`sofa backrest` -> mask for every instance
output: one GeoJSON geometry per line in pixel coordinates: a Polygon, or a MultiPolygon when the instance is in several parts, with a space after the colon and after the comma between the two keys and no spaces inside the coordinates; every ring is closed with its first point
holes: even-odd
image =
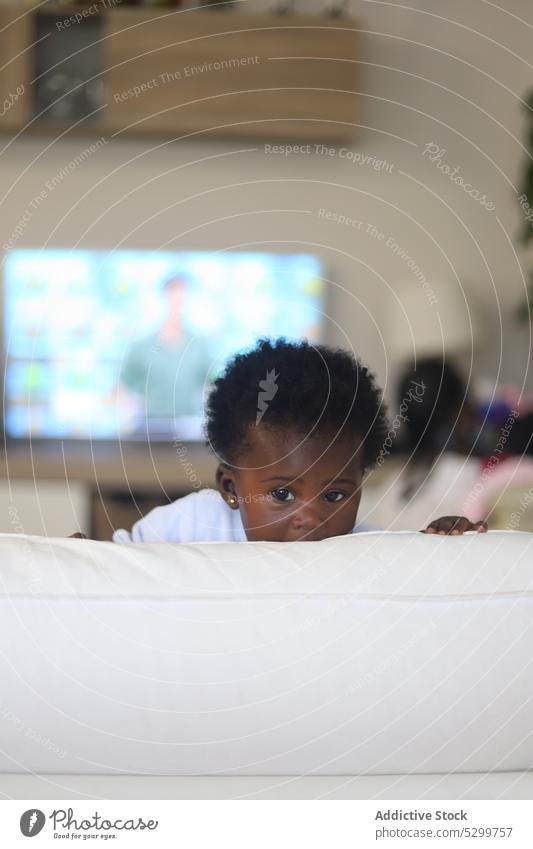
{"type": "Polygon", "coordinates": [[[117,545],[90,541],[0,535],[1,614],[0,619],[0,772],[243,775],[485,772],[533,769],[533,534],[501,531],[445,538],[409,532],[359,534],[312,543],[233,543],[117,545]]]}

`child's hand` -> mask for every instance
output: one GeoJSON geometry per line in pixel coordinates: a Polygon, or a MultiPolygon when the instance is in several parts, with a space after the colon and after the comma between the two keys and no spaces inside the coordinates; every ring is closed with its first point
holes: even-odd
{"type": "Polygon", "coordinates": [[[480,521],[473,523],[467,518],[463,516],[445,516],[432,521],[422,533],[434,534],[457,535],[462,534],[466,531],[476,531],[484,534],[488,529],[488,525],[486,521],[480,521]]]}

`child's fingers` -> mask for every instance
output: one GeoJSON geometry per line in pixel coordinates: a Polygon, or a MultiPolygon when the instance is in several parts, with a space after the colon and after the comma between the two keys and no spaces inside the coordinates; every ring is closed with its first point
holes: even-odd
{"type": "Polygon", "coordinates": [[[471,524],[466,517],[458,516],[445,516],[431,522],[428,526],[426,530],[427,533],[436,533],[440,535],[459,534],[470,528],[471,524]]]}
{"type": "Polygon", "coordinates": [[[457,517],[456,521],[453,526],[452,530],[449,532],[453,535],[461,535],[465,532],[473,528],[472,523],[465,517],[457,517]]]}
{"type": "Polygon", "coordinates": [[[434,520],[430,523],[429,524],[424,531],[426,533],[436,533],[440,530],[441,526],[441,521],[443,520],[438,519],[434,520]]]}
{"type": "Polygon", "coordinates": [[[451,535],[461,535],[467,531],[487,532],[488,528],[487,522],[481,521],[472,524],[466,517],[458,517],[458,519],[455,523],[453,528],[450,532],[451,535]]]}
{"type": "Polygon", "coordinates": [[[475,523],[471,523],[467,517],[461,516],[446,516],[433,521],[428,525],[426,529],[422,531],[423,533],[443,535],[460,535],[467,531],[487,532],[488,528],[487,521],[479,521],[475,523]]]}
{"type": "Polygon", "coordinates": [[[456,535],[464,532],[470,524],[464,517],[458,516],[451,516],[447,517],[444,517],[440,520],[439,533],[445,534],[456,535]]]}

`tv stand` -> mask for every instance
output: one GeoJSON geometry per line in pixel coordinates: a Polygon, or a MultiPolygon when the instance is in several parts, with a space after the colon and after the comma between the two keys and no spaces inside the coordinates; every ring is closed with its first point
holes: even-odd
{"type": "MultiPolygon", "coordinates": [[[[216,458],[203,443],[180,443],[179,446],[129,443],[111,444],[64,442],[9,442],[3,446],[0,461],[0,475],[3,480],[4,500],[12,506],[10,516],[0,528],[1,532],[46,533],[47,529],[42,515],[46,510],[46,495],[39,497],[40,487],[54,483],[55,498],[59,499],[55,511],[61,510],[61,503],[64,498],[64,536],[81,529],[93,539],[110,540],[114,529],[118,527],[130,528],[135,521],[155,507],[202,488],[215,486],[216,458]],[[35,524],[31,518],[17,524],[13,518],[17,510],[17,485],[25,483],[24,493],[35,491],[35,524]],[[85,527],[71,527],[77,512],[72,508],[72,492],[85,494],[86,515],[77,521],[85,527]]],[[[62,528],[61,517],[54,516],[53,529],[62,528]]],[[[53,533],[61,535],[61,529],[53,533]]]]}

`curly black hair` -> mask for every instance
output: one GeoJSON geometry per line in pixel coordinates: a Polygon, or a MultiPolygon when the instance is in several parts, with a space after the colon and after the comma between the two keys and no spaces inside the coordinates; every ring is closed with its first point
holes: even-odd
{"type": "Polygon", "coordinates": [[[375,465],[388,430],[387,413],[380,391],[375,384],[373,375],[350,352],[321,345],[312,345],[308,341],[290,342],[282,337],[274,340],[260,338],[253,349],[237,353],[227,364],[223,374],[215,380],[206,402],[206,420],[204,426],[207,442],[221,461],[234,466],[245,447],[248,427],[257,423],[258,407],[264,411],[261,425],[276,430],[285,429],[307,434],[336,434],[347,429],[363,440],[363,471],[375,465]],[[269,408],[260,405],[261,391],[270,380],[271,391],[267,392],[269,408]],[[272,391],[273,382],[278,387],[272,391]]]}

